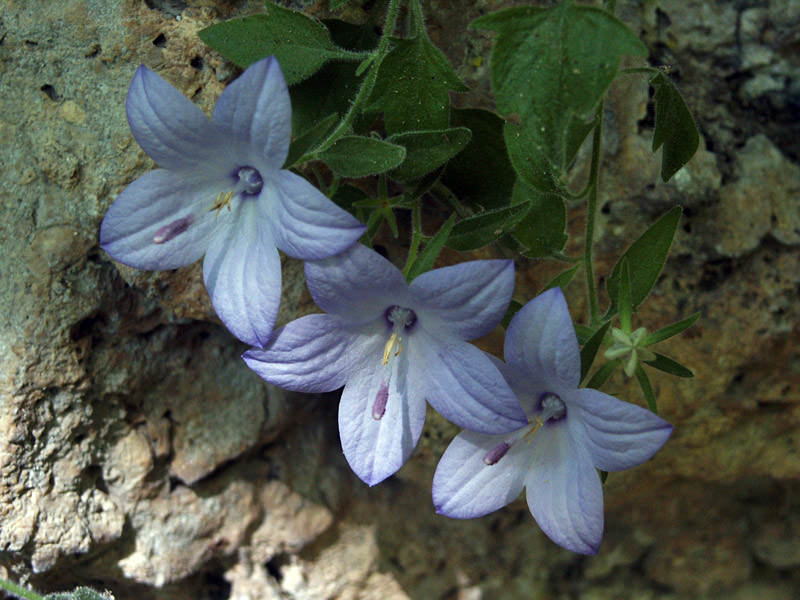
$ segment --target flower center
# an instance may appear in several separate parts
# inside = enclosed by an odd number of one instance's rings
[[[246,165],[237,168],[231,175],[235,182],[233,189],[219,194],[216,199],[210,210],[217,210],[218,214],[221,209],[225,207],[230,211],[231,209],[230,203],[234,196],[240,195],[244,198],[258,196],[263,188],[263,179],[259,171],[253,167]]]
[[[539,397],[538,407],[541,412],[540,417],[543,423],[550,421],[557,421],[563,419],[566,415],[566,406],[562,399],[557,394],[550,392],[545,392]]]
[[[391,335],[384,347],[382,362],[384,366],[388,364],[392,354],[392,350],[396,348],[394,356],[400,355],[402,348],[402,335],[414,326],[417,318],[415,312],[408,308],[392,305],[385,311],[384,316],[392,331]]]
[[[567,410],[566,405],[557,394],[550,392],[545,392],[538,398],[537,407],[539,413],[533,419],[529,419],[528,427],[519,430],[515,436],[496,445],[484,455],[483,462],[488,466],[494,465],[502,459],[514,443],[522,439],[530,443],[539,429],[544,425],[553,423],[566,418]]]
[[[391,334],[383,349],[382,366],[388,366],[391,358],[398,356],[402,351],[402,345],[403,335],[415,325],[417,317],[413,310],[393,304],[385,310],[384,317],[391,330]],[[389,397],[389,385],[391,381],[391,371],[382,379],[372,407],[372,418],[379,421],[385,413]]]

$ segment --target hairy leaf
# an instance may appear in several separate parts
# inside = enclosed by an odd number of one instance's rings
[[[516,176],[508,157],[503,137],[503,120],[492,112],[480,109],[456,109],[452,111],[451,120],[453,126],[468,127],[472,132],[472,138],[463,151],[449,161],[442,176],[443,183],[454,192],[461,202],[477,210],[484,210],[509,206]]]
[[[386,129],[389,134],[412,131],[443,129],[449,126],[449,90],[462,91],[468,90],[454,72],[445,55],[424,36],[417,36],[410,39],[395,39],[395,46],[381,64],[367,109],[383,112]]]
[[[524,248],[523,252],[526,256],[535,257],[542,257],[551,256],[562,251],[567,241],[566,229],[566,209],[563,199],[558,194],[539,191],[518,179],[512,191],[512,205],[523,204],[529,204],[531,208],[527,214],[515,227],[512,232],[513,236]]]
[[[620,269],[623,258],[627,261],[630,272],[630,292],[632,308],[635,310],[650,293],[664,265],[678,225],[682,210],[679,206],[669,211],[647,229],[624,253],[613,269],[605,285],[612,303],[609,314],[613,314],[619,308],[619,291]]]
[[[336,141],[332,146],[320,154],[319,158],[323,161],[338,175],[342,177],[357,178],[386,172],[401,164],[405,157],[405,148],[376,138],[357,136],[345,136]]]
[[[348,53],[334,44],[327,29],[321,22],[300,12],[288,9],[271,2],[266,2],[267,13],[254,15],[222,22],[203,29],[197,34],[205,43],[231,61],[243,68],[269,55],[276,55],[289,85],[299,82],[313,74],[329,60],[349,57]]]
[[[471,133],[469,129],[462,127],[439,130],[407,132],[390,136],[387,141],[406,147],[406,157],[403,163],[390,174],[393,178],[402,181],[408,181],[417,179],[445,164],[451,158],[457,154],[466,146],[470,139]]]
[[[448,241],[447,245],[455,250],[466,251],[474,250],[492,243],[514,227],[520,220],[524,218],[530,208],[529,204],[523,204],[492,210],[464,219],[455,225]]]
[[[692,115],[678,89],[670,79],[662,73],[658,73],[650,80],[650,84],[655,88],[655,128],[653,140],[653,152],[663,146],[661,176],[664,182],[668,181],[674,174],[690,160],[697,150],[699,143],[699,133]]]
[[[473,21],[472,27],[497,31],[499,35],[492,53],[491,74],[498,112],[506,118],[505,138],[512,164],[520,176],[529,184],[545,191],[555,190],[563,170],[569,165],[582,141],[594,125],[594,110],[616,74],[621,56],[627,54],[646,54],[646,49],[633,32],[606,11],[593,7],[562,2],[552,8],[516,7],[495,12]]]

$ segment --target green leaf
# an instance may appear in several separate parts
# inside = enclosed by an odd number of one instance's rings
[[[468,251],[483,247],[495,241],[516,225],[527,213],[530,208],[529,204],[519,204],[514,206],[487,211],[481,214],[464,219],[455,225],[447,244],[451,248],[461,251]]]
[[[514,7],[487,15],[472,22],[472,27],[497,31],[498,35],[491,57],[491,76],[498,112],[506,118],[505,139],[513,166],[526,183],[545,191],[554,191],[581,143],[594,125],[594,111],[617,72],[620,59],[625,54],[646,55],[646,48],[632,31],[608,12],[594,7],[562,2],[552,8]]]
[[[663,145],[661,176],[665,183],[682,167],[690,160],[697,150],[699,143],[699,132],[692,115],[679,91],[672,81],[664,73],[658,73],[650,80],[650,84],[655,88],[655,128],[652,148],[655,153]]]
[[[310,78],[294,85],[290,89],[292,104],[292,131],[297,137],[312,127],[318,122],[333,113],[342,116],[347,111],[361,84],[360,78],[355,74],[356,63],[335,61],[326,64]],[[364,51],[373,48],[377,42],[377,37],[371,27],[360,27],[338,20],[332,19],[325,22],[335,43],[341,47],[354,51]],[[358,118],[353,127],[356,134],[367,133]]]
[[[643,340],[642,345],[645,346],[649,346],[661,342],[682,332],[688,328],[696,322],[701,313],[697,312],[692,315],[682,320],[666,326],[650,334]]]
[[[342,177],[355,178],[379,174],[390,170],[401,164],[405,157],[405,148],[379,139],[359,136],[345,136],[336,141],[332,146],[319,155],[319,159],[325,162],[333,172]]]
[[[694,377],[694,373],[689,369],[680,363],[660,353],[654,353],[656,357],[655,359],[647,361],[642,361],[646,364],[669,374],[684,378],[690,378]]]
[[[619,283],[621,262],[625,259],[630,267],[631,291],[631,305],[635,311],[651,291],[664,265],[678,225],[682,211],[681,207],[675,207],[666,213],[654,223],[628,248],[614,267],[605,284],[612,303],[608,314],[613,314],[619,307]]]
[[[451,116],[452,125],[466,127],[472,131],[472,138],[465,148],[448,162],[442,178],[443,183],[454,192],[461,202],[481,211],[509,206],[516,175],[509,161],[503,137],[503,121],[495,113],[480,109],[454,109]]]
[[[464,91],[468,89],[456,75],[444,54],[423,35],[408,39],[394,39],[395,45],[382,63],[366,110],[383,112],[386,129],[389,134],[410,131],[443,129],[449,126],[449,90]]]
[[[328,60],[352,58],[350,54],[333,43],[328,30],[322,23],[302,13],[282,7],[270,2],[266,2],[267,13],[234,19],[213,25],[198,32],[199,37],[209,46],[220,53],[227,59],[244,68],[269,55],[275,55],[281,66],[285,79],[289,85],[302,81],[320,69]]]
[[[471,134],[469,129],[462,127],[439,130],[407,132],[390,136],[386,141],[406,147],[406,157],[403,163],[390,173],[391,177],[400,181],[415,180],[440,167],[464,148],[470,140]]]
[[[523,307],[522,303],[512,299],[506,312],[501,322],[502,328],[507,329],[512,319],[517,312]]]
[[[631,285],[630,270],[627,257],[623,256],[620,260],[619,283],[619,313],[622,332],[631,333],[631,320],[633,309],[631,295]]]
[[[79,587],[71,592],[64,592],[45,595],[43,600],[114,600],[114,598],[109,592],[101,593],[87,587]]]
[[[518,179],[512,191],[512,205],[529,204],[531,208],[527,214],[516,226],[512,232],[513,237],[525,247],[524,254],[530,257],[546,257],[562,252],[567,240],[566,229],[566,209],[563,199],[558,194],[541,192]]]
[[[593,362],[607,332],[611,324],[610,320],[602,326],[586,341],[581,349],[581,372],[580,381],[583,381],[591,367]]]
[[[434,264],[436,259],[447,241],[450,234],[453,229],[455,221],[455,216],[453,213],[445,222],[437,233],[430,239],[411,266],[408,271],[407,280],[411,281],[419,275],[431,269]]]
[[[348,184],[344,184],[339,186],[331,198],[337,205],[343,208],[352,214],[360,215],[361,207],[366,201],[370,200],[369,196],[361,189],[355,186]]]
[[[348,4],[349,0],[329,0],[329,11],[337,11],[339,10]]]
[[[327,134],[333,129],[338,120],[338,114],[330,114],[324,119],[320,121],[304,133],[292,140],[284,167],[287,169],[295,165],[298,159],[324,139]]]
[[[549,283],[544,286],[542,292],[555,287],[559,287],[563,289],[571,282],[574,276],[581,265],[577,263],[576,265],[556,275]]]
[[[586,384],[585,388],[597,389],[601,388],[610,377],[619,365],[621,361],[617,359],[607,362],[595,372]]]
[[[646,399],[648,406],[653,413],[657,414],[657,403],[650,381],[641,364],[636,365],[635,375]]]

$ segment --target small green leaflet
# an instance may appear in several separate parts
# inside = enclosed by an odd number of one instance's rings
[[[655,359],[643,362],[647,365],[660,370],[669,374],[683,378],[690,378],[694,377],[694,373],[688,368],[676,361],[660,353],[655,353]]]
[[[226,21],[201,30],[198,35],[206,44],[221,54],[227,59],[244,68],[266,56],[273,55],[278,59],[287,83],[291,85],[309,77],[331,59],[353,59],[353,54],[335,45],[332,41],[328,29],[320,22],[300,12],[291,10],[270,2],[266,2],[267,13]]]
[[[580,263],[558,274],[549,282],[543,287],[542,292],[552,288],[557,287],[564,289],[572,280],[580,266]]]
[[[651,291],[666,261],[680,218],[682,211],[681,207],[675,207],[665,214],[654,223],[628,248],[614,267],[606,282],[606,288],[612,303],[606,316],[612,315],[617,311],[619,304],[619,284],[620,270],[622,259],[626,259],[630,273],[630,286],[631,305],[634,311],[638,307]]]
[[[606,11],[593,7],[562,2],[551,8],[515,7],[489,14],[472,22],[471,27],[499,32],[492,54],[492,81],[498,112],[506,118],[505,138],[512,164],[526,182],[544,191],[552,191],[585,137],[594,125],[594,111],[617,72],[621,55],[645,55],[646,48],[631,30]]]
[[[414,262],[408,269],[406,275],[408,281],[411,281],[419,275],[430,270],[433,266],[436,259],[447,241],[455,222],[455,215],[451,215],[436,234],[429,240]]]
[[[450,248],[461,251],[468,251],[478,249],[491,243],[501,237],[523,219],[530,209],[530,204],[523,204],[492,210],[464,219],[455,225],[447,243]]]
[[[518,179],[513,189],[512,196],[512,205],[529,204],[530,210],[527,214],[515,227],[512,232],[513,237],[524,247],[523,253],[530,257],[546,257],[562,252],[567,240],[566,229],[566,208],[563,200],[558,194],[542,192],[535,189]]]
[[[643,392],[649,408],[653,413],[657,414],[658,412],[656,399],[649,379],[641,364],[636,364],[635,376]]]
[[[644,339],[643,344],[645,346],[655,344],[674,336],[682,332],[696,322],[701,313],[697,312],[688,317],[679,321],[666,326],[650,334]]]
[[[406,152],[403,147],[378,139],[359,136],[344,136],[337,141],[317,157],[324,162],[338,175],[342,177],[355,178],[373,175],[389,171],[402,163],[405,157]]]
[[[333,128],[338,120],[338,115],[331,114],[313,126],[301,135],[292,140],[287,157],[284,168],[290,168],[296,163],[298,159],[320,142]]]
[[[666,182],[693,157],[699,145],[699,133],[692,115],[678,89],[664,73],[659,73],[650,79],[650,83],[655,89],[655,128],[653,140],[653,152],[663,146],[661,177]]]
[[[581,361],[581,370],[580,381],[584,380],[593,363],[597,353],[612,322],[608,321],[595,332],[584,344],[580,351]]]
[[[394,39],[395,46],[381,63],[376,82],[366,110],[383,112],[386,129],[389,134],[412,131],[443,129],[449,126],[449,90],[464,91],[468,89],[456,75],[444,54],[424,36],[420,35],[410,39]]]
[[[464,203],[476,210],[484,210],[504,207],[509,205],[516,176],[508,157],[503,136],[503,120],[492,112],[480,109],[453,109],[450,122],[454,126],[468,127],[472,132],[472,138],[465,148],[448,162],[442,177],[443,183]]]
[[[407,132],[390,136],[386,141],[406,147],[406,157],[403,163],[390,174],[392,178],[402,181],[408,181],[417,179],[445,164],[451,158],[460,152],[467,144],[472,136],[470,130],[464,127],[459,127],[440,130]]]

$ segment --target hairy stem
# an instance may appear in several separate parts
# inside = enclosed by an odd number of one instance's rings
[[[328,149],[349,130],[350,126],[360,110],[363,104],[369,97],[372,92],[382,62],[389,51],[389,44],[390,38],[395,29],[401,0],[390,0],[385,24],[378,45],[366,76],[347,112],[337,126],[328,136],[325,140],[310,152],[301,157],[297,162],[299,163],[314,159],[319,153]]]
[[[584,257],[584,264],[589,302],[589,325],[594,328],[599,319],[599,313],[593,261],[593,248],[599,184],[599,173],[602,139],[602,128],[604,104],[602,99],[596,111],[596,123],[593,135],[592,153],[588,189]]]
[[[0,578],[0,587],[14,595],[25,600],[43,600],[42,596],[30,590],[21,587],[9,581]]]

